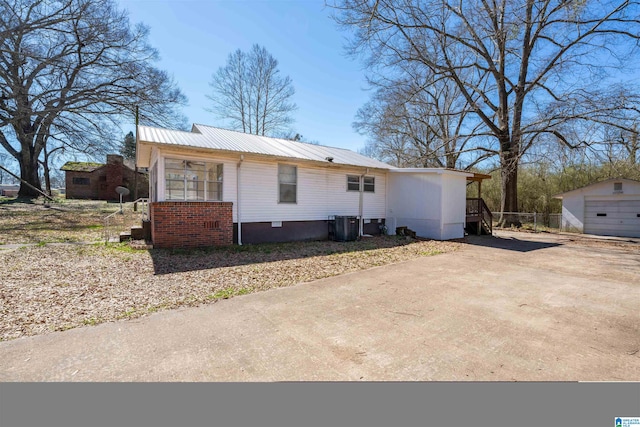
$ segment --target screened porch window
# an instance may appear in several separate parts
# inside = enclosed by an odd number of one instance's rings
[[[223,164],[185,160],[171,159],[165,159],[165,200],[202,201],[222,201]]]

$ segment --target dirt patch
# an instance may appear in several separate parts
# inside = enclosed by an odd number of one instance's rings
[[[355,242],[314,242],[254,245],[204,250],[133,250],[128,244],[64,245],[29,246],[12,251],[0,251],[0,263],[5,266],[0,287],[0,339],[5,340],[123,319],[128,319],[171,308],[200,305],[235,296],[299,283],[425,256],[457,250],[462,245],[456,242],[418,241],[402,237],[383,236]]]

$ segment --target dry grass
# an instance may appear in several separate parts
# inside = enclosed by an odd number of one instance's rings
[[[57,242],[87,242],[98,241],[103,238],[104,224],[104,218],[111,213],[119,210],[119,204],[101,201],[61,200],[46,204],[40,199],[33,202],[11,199],[0,201],[0,244],[46,243]],[[133,211],[132,204],[127,202],[124,209],[125,215],[115,219],[119,222],[127,221],[132,223],[137,216]]]
[[[434,254],[456,250],[461,244],[451,242],[417,241],[394,237],[378,237],[355,242],[316,242],[235,246],[226,248],[195,250],[133,250],[130,244],[103,244],[103,217],[119,209],[118,204],[95,201],[64,201],[46,206],[41,202],[0,201],[0,244],[33,244],[13,250],[0,250],[0,341],[111,321],[134,318],[161,310],[211,303],[224,298],[290,285]],[[128,203],[124,216],[115,216],[119,222],[133,221],[136,216]],[[69,244],[69,242],[94,242],[99,242],[94,244]]]

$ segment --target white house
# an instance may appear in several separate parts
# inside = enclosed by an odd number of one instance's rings
[[[396,226],[408,226],[420,236],[437,239],[450,239],[464,237],[466,179],[475,175],[467,172],[441,169],[399,169],[349,150],[248,134],[196,124],[189,133],[139,125],[137,133],[137,166],[149,168],[152,238],[157,246],[193,246],[230,243],[229,236],[237,243],[250,243],[322,239],[328,238],[328,222],[335,216],[359,217],[359,234],[379,234],[384,228],[393,235]]]
[[[640,237],[640,182],[627,179],[608,179],[608,180],[596,183],[554,196],[555,198],[562,199],[562,226],[563,230],[590,234],[631,237]]]

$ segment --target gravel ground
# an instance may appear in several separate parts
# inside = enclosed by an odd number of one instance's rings
[[[111,321],[134,318],[161,310],[211,303],[221,299],[258,291],[285,286],[425,256],[457,250],[461,245],[455,242],[419,241],[396,237],[375,237],[356,242],[314,242],[260,245],[201,250],[133,250],[130,244],[56,245],[51,242],[83,242],[100,241],[103,237],[103,218],[120,207],[116,204],[97,201],[64,201],[46,206],[40,201],[29,203],[12,200],[0,202],[0,244],[36,244],[14,250],[0,250],[0,341]],[[562,238],[564,244],[626,248],[628,244],[617,242],[604,242],[568,235]],[[124,216],[115,216],[119,222],[133,221],[139,217],[132,210],[132,204],[126,204]],[[134,242],[133,246],[144,247],[143,242]]]
[[[3,267],[0,289],[0,341],[118,320],[135,318],[161,310],[210,303],[220,299],[299,283],[420,257],[457,250],[462,245],[456,242],[418,241],[402,237],[385,236],[366,239],[358,242],[306,242],[282,244],[269,244],[201,250],[133,250],[129,244],[62,245],[40,245],[0,251],[0,263]]]

